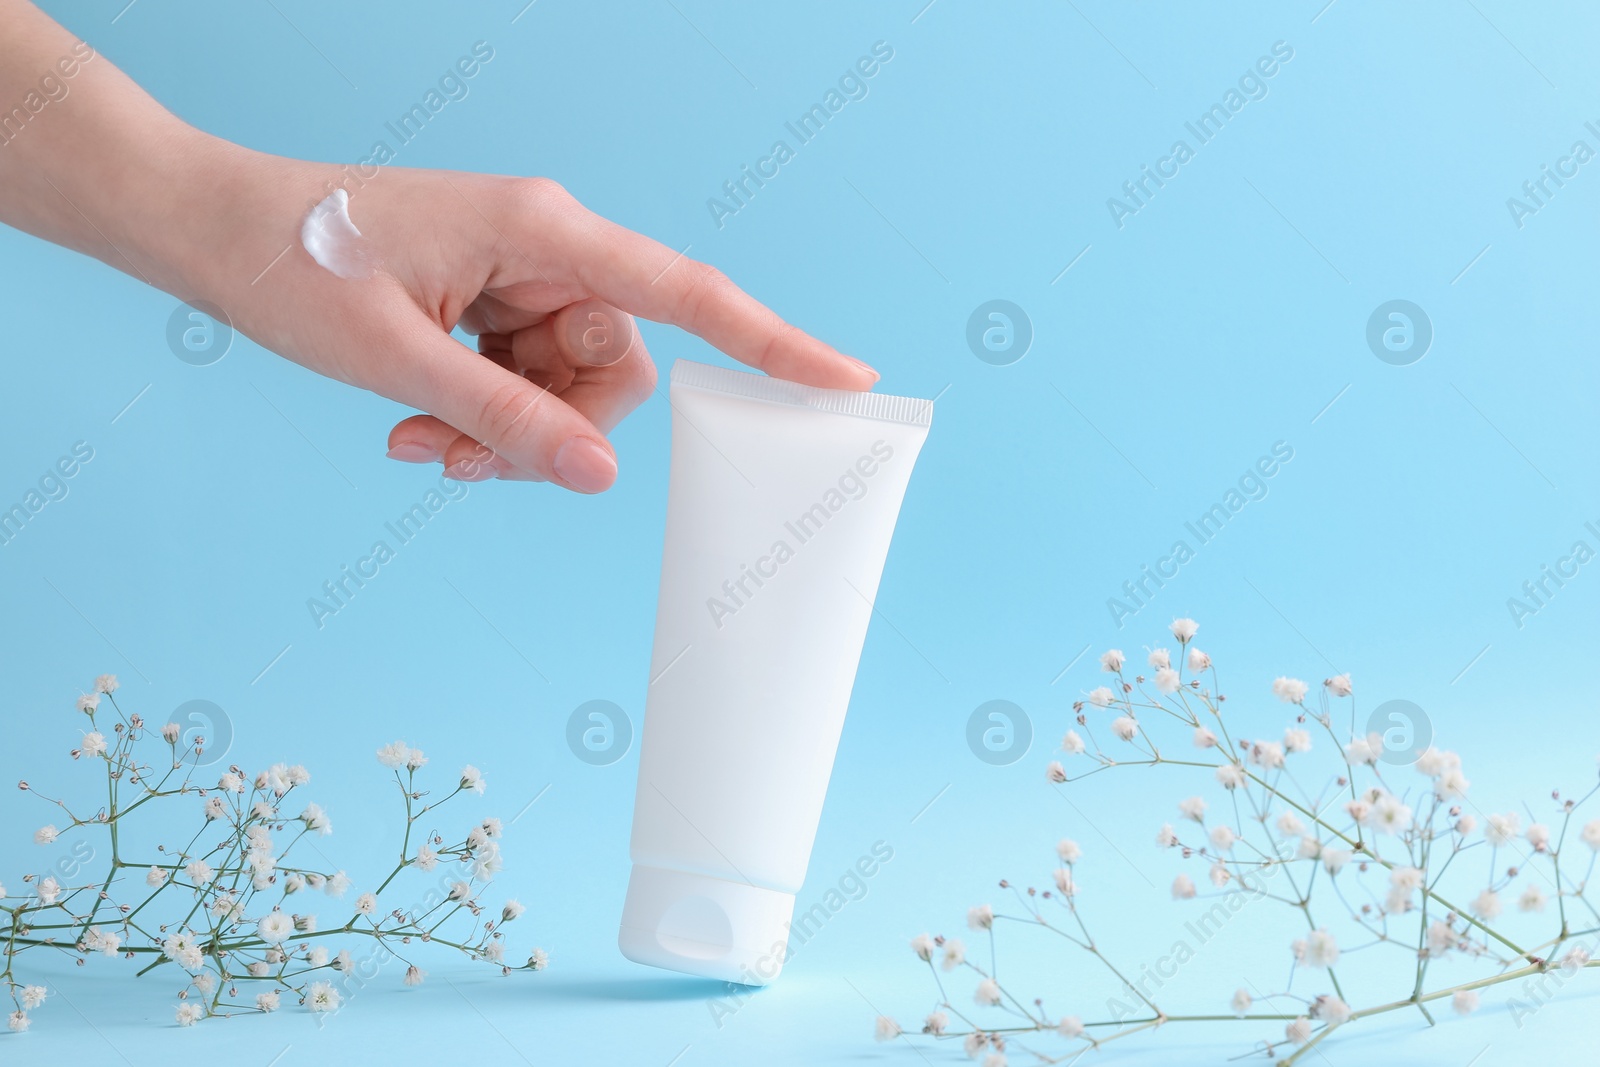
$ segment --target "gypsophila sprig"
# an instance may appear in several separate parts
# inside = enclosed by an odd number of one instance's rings
[[[537,947],[520,967],[508,964],[504,927],[525,912],[516,900],[495,908],[480,899],[501,862],[499,819],[481,819],[458,837],[430,829],[442,806],[463,793],[482,794],[484,775],[469,766],[437,797],[422,781],[426,756],[400,741],[377,750],[377,758],[392,774],[405,810],[396,864],[377,886],[356,888],[343,870],[327,870],[320,846],[308,857],[302,840],[333,833],[332,816],[303,794],[312,777],[301,764],[277,763],[254,775],[232,765],[213,781],[203,765],[204,737],[188,743],[173,722],[155,729],[117,704],[117,678],[103,674],[75,704],[82,741],[69,754],[96,778],[81,791],[90,804],[42,795],[25,780],[17,785],[51,806],[51,820],[30,835],[41,846],[75,833],[99,835],[109,848],[92,850],[90,863],[103,858],[103,875],[70,886],[51,874],[26,874],[17,894],[0,885],[0,979],[12,1002],[8,1029],[25,1032],[49,991],[23,978],[24,952],[40,948],[68,953],[81,965],[97,954],[129,965],[130,973],[174,974],[180,984],[174,1020],[185,1027],[211,1017],[272,1012],[293,1004],[318,1014],[337,1011],[356,989],[393,963],[397,986],[421,985],[426,973],[411,957],[426,944],[511,972],[544,970],[549,957]],[[123,838],[133,821],[167,835],[163,818],[192,825],[148,855],[134,856]],[[365,946],[360,975],[350,946]]]
[[[1600,911],[1585,892],[1600,852],[1600,820],[1578,814],[1600,789],[1593,780],[1574,798],[1553,790],[1542,811],[1486,813],[1482,821],[1466,808],[1470,784],[1455,753],[1434,747],[1391,762],[1382,735],[1357,732],[1354,690],[1348,673],[1328,678],[1318,689],[1287,675],[1263,682],[1252,703],[1283,720],[1270,737],[1239,736],[1236,716],[1227,716],[1212,656],[1191,646],[1199,624],[1182,618],[1170,627],[1186,656],[1159,647],[1148,653],[1148,675],[1116,649],[1099,659],[1116,684],[1098,686],[1073,705],[1074,722],[1044,774],[1052,788],[1083,790],[1085,779],[1128,768],[1161,769],[1175,779],[1171,815],[1148,838],[1179,865],[1170,890],[1177,907],[1200,913],[1190,924],[1223,921],[1245,899],[1271,901],[1285,909],[1287,983],[1278,970],[1193,1013],[1166,1010],[1133,967],[1114,962],[1089,922],[1122,909],[1119,900],[1091,909],[1094,850],[1059,841],[1047,890],[998,883],[1014,909],[981,904],[968,910],[967,926],[990,942],[982,960],[970,957],[959,939],[916,935],[910,948],[931,974],[938,996],[920,1031],[927,1039],[960,1041],[969,1057],[1003,1065],[1008,1048],[1025,1051],[1042,1063],[1075,1062],[1085,1051],[1128,1036],[1176,1024],[1246,1020],[1262,1032],[1250,1050],[1290,1067],[1344,1026],[1387,1013],[1414,1010],[1431,1025],[1443,1005],[1463,1015],[1479,1007],[1481,989],[1511,983],[1508,1005],[1519,1026],[1550,994],[1530,991],[1600,964]],[[1058,1015],[1007,986],[996,973],[998,930],[1019,924],[1053,933],[1122,985],[1103,1008]],[[1375,953],[1382,982],[1341,984],[1339,962],[1351,952]],[[878,1038],[909,1036],[892,1017],[877,1018]],[[1537,924],[1533,938],[1499,919],[1513,913]],[[1451,981],[1434,980],[1432,966],[1448,957],[1453,961]],[[971,992],[953,995],[951,972],[971,978]],[[1207,983],[1220,991],[1235,988],[1236,974]],[[1476,976],[1460,982],[1457,965]]]

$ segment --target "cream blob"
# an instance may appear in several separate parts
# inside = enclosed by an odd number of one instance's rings
[[[349,194],[341,186],[309,211],[302,224],[301,237],[303,247],[319,265],[339,277],[350,280],[358,280],[372,277],[378,270],[379,261],[375,250],[354,224],[349,215]]]

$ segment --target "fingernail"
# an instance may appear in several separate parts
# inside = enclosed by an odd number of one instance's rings
[[[617,471],[616,462],[609,451],[591,438],[576,435],[564,443],[555,455],[553,463],[554,473],[573,489],[586,493],[600,493],[614,482]]]
[[[882,378],[879,372],[866,363],[853,357],[844,357],[863,370],[872,375],[874,382]]]
[[[473,459],[459,461],[445,469],[444,476],[452,480],[463,482],[479,482],[493,477],[495,473],[492,464]]]
[[[386,454],[389,458],[408,463],[429,463],[437,461],[441,458],[437,450],[426,444],[415,442],[400,442],[389,449]]]

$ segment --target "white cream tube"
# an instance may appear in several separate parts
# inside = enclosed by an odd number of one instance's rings
[[[618,940],[623,954],[637,962],[728,981],[762,986],[776,978],[785,959],[794,899],[805,874],[882,569],[909,476],[931,422],[932,401],[813,387],[679,360],[671,371],[672,441],[665,547],[631,845],[632,871]]]

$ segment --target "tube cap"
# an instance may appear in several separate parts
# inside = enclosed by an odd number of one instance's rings
[[[624,956],[636,962],[703,977],[750,985],[766,985],[776,979],[784,963],[794,902],[792,894],[714,877],[636,864],[632,869],[619,935],[619,946]]]

